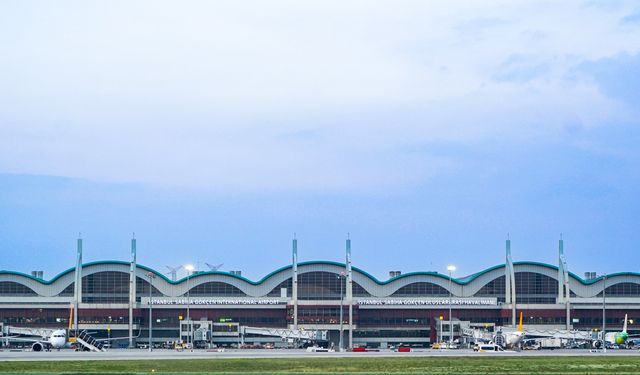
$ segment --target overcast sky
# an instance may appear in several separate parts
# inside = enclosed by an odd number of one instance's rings
[[[387,271],[445,270],[448,263],[458,264],[460,277],[503,262],[505,237],[512,237],[514,259],[557,263],[557,240],[563,232],[569,267],[575,272],[640,271],[640,4],[635,1],[506,1],[481,2],[423,1],[179,1],[119,1],[0,1],[0,268],[23,271],[42,268],[49,277],[73,265],[74,241],[80,231],[85,239],[85,259],[128,259],[128,240],[135,231],[139,240],[140,262],[157,268],[188,263],[225,263],[224,270],[238,269],[254,280],[290,261],[290,239],[297,232],[302,260],[322,259],[343,261],[346,233],[352,233],[355,265],[385,279]]]

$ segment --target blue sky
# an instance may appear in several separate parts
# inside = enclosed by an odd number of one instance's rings
[[[85,259],[127,259],[130,234],[138,236],[140,262],[155,267],[192,263],[225,263],[224,270],[238,269],[254,280],[290,261],[290,239],[298,233],[301,260],[343,260],[345,235],[352,234],[355,264],[384,279],[388,271],[445,270],[448,263],[457,264],[460,277],[504,261],[504,240],[509,232],[515,259],[556,263],[557,238],[563,233],[569,265],[574,272],[640,271],[640,200],[637,193],[640,187],[640,7],[635,1],[513,2],[288,2],[57,2],[5,1],[0,8],[0,184],[0,269],[22,270],[43,269],[48,277],[72,265],[77,232],[85,238]]]

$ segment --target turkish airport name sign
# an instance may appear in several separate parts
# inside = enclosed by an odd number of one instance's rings
[[[155,298],[151,300],[153,305],[226,305],[273,305],[286,304],[286,301],[275,299],[243,299],[239,298],[235,299],[223,298],[193,298],[185,299],[187,298],[177,299]]]
[[[387,299],[361,299],[357,300],[357,305],[402,305],[425,306],[447,306],[450,304],[448,298],[429,298],[425,299],[415,298],[409,299],[389,298]],[[460,306],[497,305],[497,298],[451,298],[451,305]]]

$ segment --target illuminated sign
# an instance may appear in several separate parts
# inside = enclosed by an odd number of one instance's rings
[[[286,304],[286,301],[275,299],[245,299],[213,298],[170,299],[160,298],[155,298],[150,301],[154,305],[195,305],[193,306],[202,305],[273,305]]]
[[[361,299],[356,301],[358,305],[365,305],[370,306],[381,305],[398,305],[421,306],[447,306],[450,304],[448,298],[438,298],[420,299],[418,298],[410,299],[387,298],[389,299]],[[451,301],[451,305],[458,306],[464,306],[497,305],[497,298],[453,298]]]

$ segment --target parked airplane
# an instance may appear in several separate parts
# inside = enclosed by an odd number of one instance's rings
[[[627,331],[628,316],[625,314],[624,322],[623,324],[623,328],[621,332],[609,332],[605,334],[605,341],[610,344],[626,345],[630,337],[636,337],[640,336],[640,335],[629,335]]]
[[[15,336],[8,336],[3,338],[5,342],[17,341],[24,342],[28,342],[32,343],[32,351],[37,352],[49,349],[60,349],[66,347],[68,343],[67,340],[66,330],[37,329],[33,329],[18,327],[6,327],[9,334],[16,335],[39,336],[41,338],[34,338]]]
[[[96,339],[90,336],[86,331],[82,331],[77,337],[71,337],[67,332],[71,332],[73,317],[73,308],[70,308],[69,326],[67,330],[61,329],[38,328],[20,327],[5,326],[6,333],[13,336],[7,336],[3,338],[5,342],[13,341],[28,342],[32,343],[32,350],[35,352],[54,349],[71,348],[72,343],[76,342],[82,345],[85,350],[102,350],[103,345],[102,342],[109,340],[113,341],[116,340],[129,339],[129,336],[106,339]]]
[[[525,334],[523,330],[523,314],[524,313],[520,312],[520,317],[518,326],[516,331],[507,331],[501,328],[496,333],[493,337],[493,343],[501,346],[505,348],[515,348],[519,346],[523,339]]]

